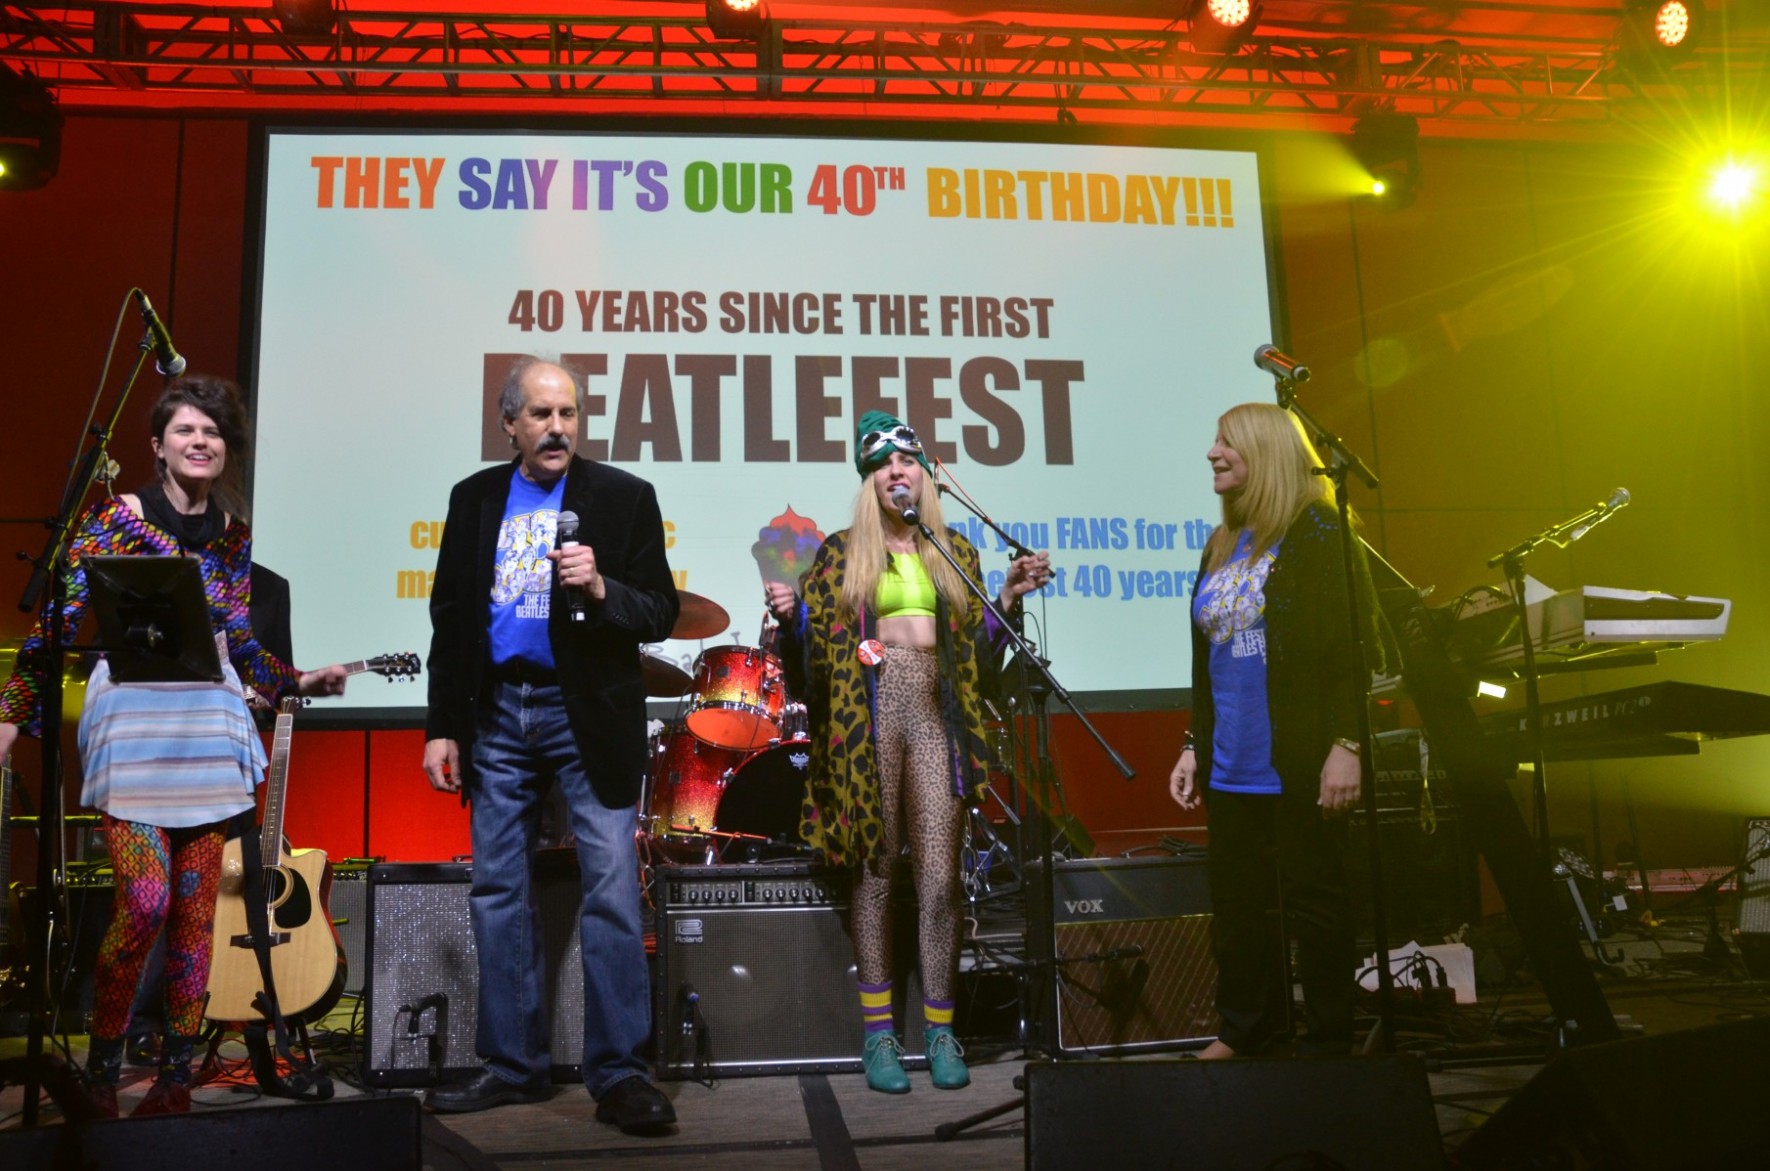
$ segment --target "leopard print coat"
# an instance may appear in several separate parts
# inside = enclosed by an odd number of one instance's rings
[[[802,812],[801,832],[806,843],[829,865],[858,865],[876,849],[882,833],[873,723],[877,693],[877,668],[862,664],[858,654],[861,642],[876,635],[876,616],[868,607],[855,622],[840,612],[839,600],[848,530],[827,537],[804,581],[804,598],[797,623],[783,628],[783,651],[790,685],[804,697],[809,710],[813,753]],[[941,683],[940,705],[955,793],[968,800],[976,796],[987,777],[988,750],[981,698],[983,674],[993,670],[993,655],[985,639],[982,603],[973,597],[966,611],[955,613],[943,597],[937,605],[937,646]],[[978,552],[961,534],[948,530],[949,546],[966,575],[981,582]]]

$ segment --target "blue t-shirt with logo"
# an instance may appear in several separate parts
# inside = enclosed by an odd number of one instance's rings
[[[547,555],[553,549],[564,488],[564,476],[545,487],[529,481],[518,468],[512,470],[511,488],[497,540],[491,596],[490,649],[493,662],[500,665],[521,662],[550,669],[556,666],[548,633],[553,565]]]
[[[1208,668],[1214,712],[1210,788],[1227,792],[1277,794],[1283,789],[1272,763],[1271,723],[1268,705],[1265,606],[1264,587],[1279,550],[1276,545],[1251,561],[1252,533],[1242,532],[1230,560],[1209,575],[1195,595],[1192,612],[1194,624],[1205,634],[1209,644]]]

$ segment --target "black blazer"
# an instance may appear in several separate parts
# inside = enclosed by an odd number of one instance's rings
[[[667,638],[680,606],[664,550],[665,537],[654,488],[639,477],[606,465],[574,457],[567,472],[562,507],[581,517],[580,539],[593,550],[607,589],[602,602],[586,597],[587,620],[572,623],[556,576],[552,587],[549,631],[567,714],[592,787],[605,807],[633,805],[640,794],[647,757],[645,695],[640,670],[640,645]],[[471,761],[477,708],[488,696],[490,596],[498,530],[504,515],[514,462],[482,470],[457,484],[452,491],[430,601],[433,635],[428,664],[427,739],[454,739],[459,745],[464,794],[470,796],[475,779]]]

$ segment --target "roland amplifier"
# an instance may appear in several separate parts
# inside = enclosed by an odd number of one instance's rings
[[[476,1049],[478,968],[468,902],[472,866],[459,863],[377,864],[369,868],[366,900],[365,1083],[377,1087],[429,1085],[481,1069]],[[537,855],[534,893],[539,906],[545,973],[545,1002],[552,1006],[550,1051],[555,1081],[577,1081],[583,1045],[583,986],[578,921],[581,887],[575,855],[568,849]]]
[[[1210,942],[1212,915],[1204,860],[1157,858],[1057,860],[1053,872],[1053,904],[1049,918],[1057,978],[1048,982],[1044,1001],[1055,1050],[1064,1055],[1136,1053],[1203,1044],[1215,1036],[1216,971]],[[1029,881],[1039,882],[1038,867],[1029,867]],[[1036,915],[1028,930],[1040,931]]]
[[[658,937],[655,1017],[659,1074],[665,1078],[860,1071],[863,1034],[852,945],[848,930],[849,872],[813,867],[805,863],[660,867],[657,872]],[[911,1066],[922,1061],[920,994],[913,982],[899,978],[897,1007],[905,1018],[901,1029]],[[902,1011],[913,996],[912,1011]],[[906,910],[913,922],[913,901]]]

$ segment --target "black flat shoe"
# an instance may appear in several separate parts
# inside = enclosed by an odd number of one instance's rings
[[[643,1076],[635,1076],[618,1081],[597,1104],[595,1115],[598,1122],[614,1124],[624,1133],[635,1135],[659,1134],[677,1121],[671,1102]]]
[[[509,1104],[530,1104],[544,1101],[551,1096],[551,1087],[547,1085],[523,1085],[507,1082],[486,1068],[467,1082],[437,1087],[426,1094],[424,1104],[431,1111],[447,1113],[469,1113]]]

